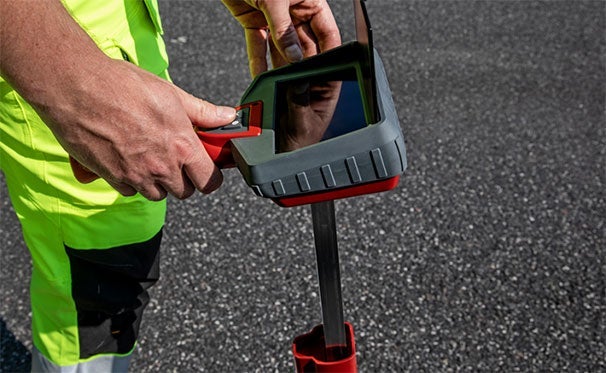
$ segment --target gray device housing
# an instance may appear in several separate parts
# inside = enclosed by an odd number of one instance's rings
[[[262,130],[260,136],[232,139],[232,152],[236,164],[248,185],[260,196],[274,199],[278,199],[306,194],[328,192],[335,190],[393,178],[403,173],[407,166],[404,140],[383,65],[378,53],[372,48],[373,59],[364,58],[368,47],[357,42],[352,42],[332,50],[291,65],[261,74],[251,85],[242,97],[241,104],[257,101],[263,101]],[[359,84],[363,85],[365,72],[369,69],[363,65],[368,59],[374,69],[373,82],[376,96],[376,109],[379,120],[361,129],[296,150],[277,154],[274,122],[276,84],[282,81],[333,73],[355,68]],[[363,97],[367,119],[372,117],[371,97]],[[363,90],[362,96],[369,96],[368,90]]]

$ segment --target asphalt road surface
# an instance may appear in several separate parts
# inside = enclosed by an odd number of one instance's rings
[[[407,144],[409,167],[396,191],[336,202],[346,320],[355,326],[359,368],[361,372],[540,371],[563,372],[606,372],[606,87],[605,1],[423,1],[373,0],[368,5],[377,47],[383,58]],[[236,170],[227,170],[223,188],[209,196],[198,195],[184,202],[171,199],[163,249],[162,275],[142,327],[142,336],[131,370],[138,372],[251,372],[292,372],[291,340],[321,321],[309,208],[283,209],[253,195]],[[242,30],[218,1],[165,1],[161,2],[174,82],[192,93],[218,103],[235,105],[249,82]],[[1,249],[1,282],[2,372],[28,369],[30,343],[28,293],[29,259],[2,182]],[[346,40],[354,39],[350,1],[331,1]]]

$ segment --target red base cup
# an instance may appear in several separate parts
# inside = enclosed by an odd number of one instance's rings
[[[357,373],[357,366],[355,352],[355,342],[352,324],[345,322],[347,346],[339,346],[327,350],[325,347],[325,341],[323,327],[322,325],[317,325],[308,333],[296,337],[293,342],[293,353],[295,358],[296,372],[301,373],[315,372],[320,373],[334,373],[338,372],[347,373]]]

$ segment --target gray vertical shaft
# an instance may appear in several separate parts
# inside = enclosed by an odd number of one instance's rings
[[[344,324],[338,251],[334,204],[333,201],[311,204],[313,226],[317,260],[317,265],[320,289],[324,331],[326,344],[327,349],[333,347],[346,345],[346,336]]]

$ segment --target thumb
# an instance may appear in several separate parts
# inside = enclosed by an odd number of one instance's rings
[[[178,94],[184,109],[192,124],[202,128],[211,128],[221,126],[228,124],[234,120],[236,116],[236,111],[233,107],[223,106],[219,106],[198,98],[178,88],[177,89]]]

